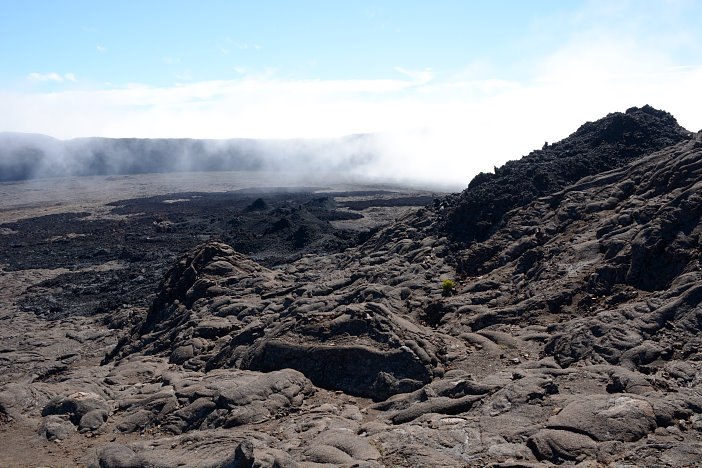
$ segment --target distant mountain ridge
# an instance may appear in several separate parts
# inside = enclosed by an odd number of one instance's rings
[[[318,171],[342,171],[368,163],[375,158],[373,135],[355,135],[332,139],[289,139],[285,140],[239,139],[218,140],[204,139],[79,138],[68,140],[59,140],[45,135],[35,134],[0,132],[0,181],[21,180],[45,177],[154,173],[190,171],[273,170],[282,168],[288,172],[303,172],[313,168]]]

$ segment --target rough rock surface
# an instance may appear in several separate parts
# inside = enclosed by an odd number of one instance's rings
[[[560,190],[584,177],[619,167],[638,158],[690,138],[689,132],[680,126],[672,115],[645,105],[641,108],[632,107],[624,113],[619,112],[613,113],[595,122],[587,122],[566,139],[551,145],[545,144],[541,150],[536,150],[521,159],[508,162],[493,173],[482,173],[475,177],[461,194],[447,198],[442,204],[448,213],[442,226],[452,237],[454,241],[465,243],[475,240],[484,241],[495,229],[505,214],[516,207],[523,206],[538,198]]]
[[[405,214],[355,247],[333,253],[313,253],[288,263],[263,265],[223,241],[208,241],[189,250],[166,272],[148,309],[125,326],[118,342],[99,334],[88,343],[102,343],[107,355],[72,361],[64,349],[53,367],[3,348],[3,355],[21,357],[0,388],[0,425],[4,434],[29,425],[38,437],[72,443],[85,451],[75,462],[90,466],[294,467],[377,466],[694,466],[702,464],[702,340],[702,133],[687,135],[669,115],[645,106],[589,124],[550,150],[569,148],[571,159],[547,163],[559,169],[588,157],[593,162],[539,189],[485,221],[486,231],[469,230],[454,216],[461,203],[476,203],[469,194],[476,188]],[[534,167],[533,156],[507,165],[516,174]],[[250,206],[254,214],[271,208],[258,201]],[[451,292],[441,289],[444,278],[455,282]]]

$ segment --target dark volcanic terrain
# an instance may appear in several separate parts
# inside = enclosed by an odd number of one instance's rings
[[[0,452],[7,466],[191,467],[456,466],[540,467],[557,464],[581,466],[700,466],[702,462],[702,133],[688,133],[668,114],[645,105],[586,124],[568,138],[476,178],[461,194],[438,197],[427,193],[377,189],[336,191],[313,189],[182,193],[120,201],[98,211],[20,218],[1,224],[0,357]],[[397,216],[397,207],[411,208]]]

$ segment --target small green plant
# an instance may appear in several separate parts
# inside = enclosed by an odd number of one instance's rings
[[[442,292],[444,296],[448,296],[451,295],[454,289],[454,282],[448,279],[443,280],[442,288]]]

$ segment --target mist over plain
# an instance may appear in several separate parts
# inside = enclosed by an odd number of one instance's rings
[[[426,132],[420,132],[412,136],[408,134],[363,134],[321,139],[240,139],[138,138],[80,138],[61,140],[39,134],[0,132],[0,181],[11,181],[76,176],[117,175],[193,172],[246,171],[270,174],[270,184],[311,183],[330,182],[406,184],[443,190],[461,190],[473,174],[457,175],[447,162],[451,158],[431,157],[426,159],[417,157],[418,152],[431,153],[432,145],[437,157],[443,153],[441,147],[427,143],[431,136]]]

